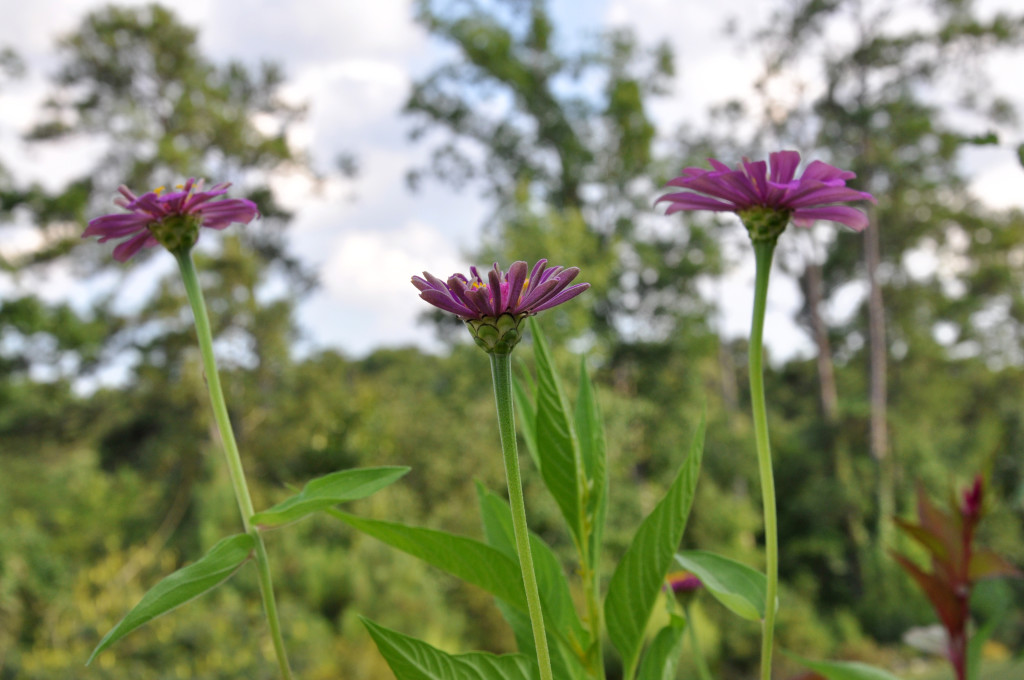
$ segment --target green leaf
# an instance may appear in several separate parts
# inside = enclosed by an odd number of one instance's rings
[[[606,516],[609,481],[607,473],[606,446],[603,422],[593,386],[587,371],[585,358],[581,357],[579,391],[576,405],[575,424],[586,476],[584,483],[585,509],[590,526],[590,540],[589,553],[591,569],[596,569],[601,550]]]
[[[686,620],[674,615],[670,624],[659,631],[645,653],[636,680],[674,680],[676,676],[676,671],[684,643],[683,633],[686,625]]]
[[[1005,619],[1012,607],[1013,591],[1004,581],[988,581],[977,585],[972,594],[970,608],[986,620],[969,638],[967,650],[967,677],[971,680],[980,680],[980,666],[983,647],[998,627]]]
[[[1024,144],[1020,144],[1017,148],[1017,153],[1018,159],[1021,165],[1024,166]]]
[[[790,652],[783,650],[786,655],[796,661],[822,675],[829,680],[900,680],[898,677],[884,670],[859,662],[821,661],[810,660]]]
[[[557,557],[548,545],[539,537],[531,533],[531,548],[545,620],[548,626],[559,632],[569,641],[574,640],[584,649],[587,645],[587,638],[575,608],[567,578]],[[511,513],[511,509],[505,499],[490,491],[478,482],[477,489],[487,543],[501,551],[518,564]]]
[[[421,559],[493,594],[520,610],[527,611],[525,593],[518,561],[511,559],[502,551],[477,540],[440,531],[363,518],[329,508],[328,513],[344,521],[353,527],[389,545]]]
[[[701,463],[707,415],[702,415],[689,454],[666,495],[643,522],[611,578],[605,602],[605,616],[609,638],[621,655],[627,672],[624,677],[631,677],[637,662],[647,622],[680,543],[694,498]]]
[[[86,666],[102,651],[132,631],[159,616],[166,613],[223,583],[248,559],[255,546],[255,539],[247,534],[239,534],[221,540],[200,560],[169,575],[148,591],[139,602],[99,643],[87,661]]]
[[[537,376],[536,429],[537,451],[542,479],[555,500],[578,545],[582,545],[584,533],[581,511],[581,494],[584,472],[580,447],[570,416],[570,411],[567,400],[555,370],[545,341],[535,320],[532,316],[529,321],[533,337]]]
[[[697,576],[705,587],[720,603],[741,617],[751,621],[762,621],[765,614],[766,592],[766,579],[765,575],[741,563],[709,552],[693,550],[680,552],[676,556],[677,563]]]
[[[363,618],[363,623],[398,680],[534,680],[538,677],[535,662],[524,654],[495,655],[481,652],[453,655],[439,650],[424,642],[388,629]]]
[[[981,549],[972,554],[969,565],[969,580],[976,581],[1003,576],[1020,578],[1022,574],[1015,566],[990,549]]]
[[[266,510],[253,515],[251,521],[262,527],[274,527],[293,522],[309,515],[341,503],[366,497],[391,484],[407,473],[411,468],[399,466],[360,468],[335,472],[308,482],[300,493]]]
[[[532,396],[535,391],[535,387],[530,381],[529,374],[520,360],[520,373],[524,378],[517,377],[513,382],[514,402],[520,431],[526,444],[526,448],[537,469],[541,471],[541,462],[539,457],[536,430],[536,410]]]

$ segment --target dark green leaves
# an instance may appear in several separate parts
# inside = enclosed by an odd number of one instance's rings
[[[628,677],[636,666],[645,629],[652,610],[683,534],[694,497],[701,463],[706,423],[706,416],[702,416],[689,453],[667,494],[644,521],[611,578],[605,602],[605,616],[609,637],[622,656]]]
[[[525,593],[518,563],[496,548],[476,540],[440,531],[363,518],[331,509],[327,512],[362,532],[372,536],[385,543],[425,561],[491,593],[519,609],[527,611]]]
[[[251,522],[262,527],[274,527],[298,520],[304,517],[343,502],[364,498],[389,485],[407,473],[410,468],[395,466],[391,467],[359,468],[335,472],[308,482],[300,493],[266,510],[253,515]]]
[[[481,652],[454,655],[441,651],[422,641],[406,636],[363,619],[363,623],[398,680],[534,680],[537,673],[534,661],[523,654],[495,655]]]
[[[200,560],[168,576],[147,592],[142,599],[99,643],[87,661],[87,665],[102,651],[138,627],[219,585],[232,575],[249,557],[255,546],[255,539],[246,533],[222,539]]]
[[[563,639],[573,641],[582,648],[587,646],[586,636],[575,609],[567,579],[557,557],[548,545],[535,535],[531,534],[531,547],[545,619],[552,632]],[[506,501],[478,484],[477,490],[483,517],[485,534],[488,544],[500,550],[517,564],[511,511]]]
[[[585,476],[579,441],[571,419],[569,405],[556,374],[546,344],[535,320],[530,318],[530,329],[534,339],[534,353],[536,362],[537,380],[535,433],[541,476],[560,509],[578,545],[584,541],[583,512],[583,480]]]
[[[602,418],[594,389],[586,369],[586,360],[581,356],[580,367],[580,379],[576,406],[575,423],[585,473],[584,494],[584,504],[590,537],[589,555],[593,569],[600,553],[607,509],[608,488],[609,484],[607,473],[606,456],[606,445]]]
[[[763,574],[739,562],[708,552],[695,550],[681,552],[676,555],[676,561],[685,569],[696,575],[708,591],[721,603],[739,616],[752,621],[759,621],[764,618],[766,597],[766,578]]]
[[[542,334],[535,320],[530,318],[530,330],[533,335],[537,380],[535,388],[536,403],[531,405],[528,391],[522,382],[517,382],[516,394],[521,430],[546,486],[558,505],[580,552],[581,560],[586,560],[590,569],[595,569],[605,522],[608,488],[604,431],[595,392],[585,368],[585,363],[581,362],[580,383],[575,413],[571,410]]]

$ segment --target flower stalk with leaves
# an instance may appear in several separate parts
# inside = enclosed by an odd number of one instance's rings
[[[425,271],[423,278],[414,276],[412,282],[424,300],[439,308],[456,314],[465,322],[477,345],[489,354],[501,444],[505,467],[516,544],[542,680],[553,680],[551,660],[526,518],[515,430],[511,352],[521,339],[520,324],[528,317],[574,298],[590,287],[587,283],[569,285],[579,273],[578,268],[546,267],[546,260],[539,260],[530,272],[526,262],[518,261],[511,265],[507,273],[501,271],[496,262],[484,280],[474,266],[469,277],[457,273],[444,282]]]
[[[245,199],[223,199],[230,183],[221,183],[203,192],[203,181],[190,178],[177,191],[166,193],[162,188],[137,196],[126,187],[119,187],[120,196],[115,202],[129,212],[101,216],[91,221],[82,236],[98,236],[100,241],[129,237],[114,249],[114,258],[122,262],[128,260],[142,248],[163,245],[177,261],[193,316],[205,376],[214,416],[221,438],[234,494],[239,508],[245,534],[251,536],[257,564],[261,597],[281,675],[286,679],[292,678],[277,611],[268,556],[262,536],[251,520],[255,512],[220,380],[213,348],[213,339],[207,308],[191,254],[201,227],[222,229],[233,223],[247,224],[260,215],[255,204]]]
[[[795,150],[771,153],[769,162],[744,160],[736,170],[715,159],[709,159],[712,169],[689,167],[667,185],[686,190],[665,195],[658,200],[669,202],[667,214],[683,211],[702,210],[737,213],[746,228],[754,247],[756,268],[753,311],[749,345],[749,376],[754,428],[764,515],[767,587],[761,651],[761,679],[771,679],[774,625],[777,607],[779,557],[776,501],[763,378],[763,331],[770,271],[777,239],[791,222],[807,228],[817,220],[835,221],[860,231],[869,224],[866,215],[858,209],[836,203],[851,201],[875,201],[871,195],[844,186],[855,175],[819,161],[811,162],[798,179],[796,173],[801,157]]]

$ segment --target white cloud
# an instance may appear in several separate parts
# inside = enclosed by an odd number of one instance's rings
[[[971,193],[987,205],[998,210],[1013,208],[1024,208],[1024,169],[1018,159],[1014,158],[1012,150],[1004,149],[998,160],[976,174],[969,186]]]
[[[359,354],[377,347],[409,344],[430,345],[431,334],[418,325],[417,320],[428,307],[418,296],[410,278],[426,270],[443,277],[466,268],[452,244],[438,228],[420,221],[410,220],[394,231],[353,230],[338,236],[320,270],[323,292],[303,310],[302,317],[320,316],[315,325],[329,330],[329,336],[347,350]]]

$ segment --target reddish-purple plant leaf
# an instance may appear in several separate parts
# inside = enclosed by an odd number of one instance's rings
[[[1020,578],[1023,574],[1013,565],[992,550],[982,549],[974,553],[971,557],[968,573],[968,577],[971,582],[1003,576]]]
[[[946,583],[923,570],[907,558],[897,553],[892,553],[893,557],[916,582],[931,602],[944,626],[949,630],[956,629],[962,622],[961,608],[954,593]]]

